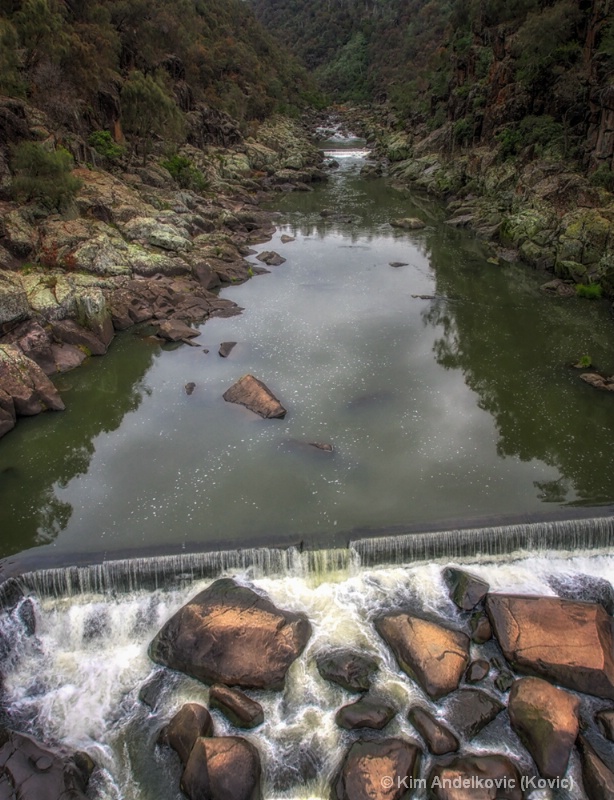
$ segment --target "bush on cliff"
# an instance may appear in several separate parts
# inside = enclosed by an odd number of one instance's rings
[[[68,206],[82,185],[80,180],[71,174],[74,164],[71,154],[63,148],[52,151],[46,150],[40,143],[27,141],[20,144],[14,149],[11,164],[15,175],[12,182],[12,188],[15,198],[21,202],[38,201],[45,209],[61,211]]]

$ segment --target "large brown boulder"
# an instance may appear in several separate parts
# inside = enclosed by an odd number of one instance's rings
[[[257,800],[261,800],[261,764],[258,750],[249,742],[241,737],[218,737],[216,738],[201,738],[197,740],[192,749],[181,779],[181,788],[190,800]]]
[[[333,784],[332,795],[333,800],[403,800],[412,796],[412,783],[418,774],[420,762],[421,750],[415,743],[396,738],[375,741],[357,740],[349,749]]]
[[[95,764],[84,753],[71,754],[62,750],[53,750],[44,746],[31,737],[6,729],[0,728],[0,799],[5,800],[68,800],[86,800],[86,788]]]
[[[258,414],[264,418],[284,418],[287,411],[264,383],[248,373],[240,379],[224,393],[223,398],[228,402],[239,404]]]
[[[475,688],[461,688],[450,700],[447,718],[451,725],[465,738],[470,740],[479,734],[483,728],[495,719],[497,715],[503,711],[504,706],[499,700],[488,693]]]
[[[512,726],[531,754],[542,776],[546,778],[563,777],[566,772],[570,755],[579,731],[578,713],[580,702],[577,697],[541,679],[528,677],[516,681],[511,689],[508,706],[508,710]]]
[[[408,713],[408,719],[424,739],[430,752],[436,755],[444,755],[449,753],[456,752],[459,748],[459,742],[455,735],[445,726],[440,722],[427,710],[419,706],[413,706]]]
[[[512,760],[500,755],[490,755],[474,756],[470,755],[452,759],[442,764],[436,764],[431,770],[428,776],[429,798],[436,800],[522,800],[523,796],[521,775]]]
[[[366,695],[350,704],[346,705],[339,709],[335,718],[336,723],[344,729],[351,730],[363,727],[380,730],[387,726],[396,714],[395,708],[387,701],[370,695]]]
[[[374,657],[353,651],[340,649],[322,653],[316,659],[316,664],[319,674],[325,679],[341,686],[350,692],[366,692],[370,687],[372,678],[378,668],[378,662]]]
[[[239,690],[222,685],[215,685],[210,688],[209,701],[210,707],[217,709],[223,713],[231,723],[237,727],[248,729],[254,728],[262,724],[264,720],[264,711],[260,704]]]
[[[0,345],[0,390],[12,400],[15,414],[26,416],[35,415],[47,409],[56,410],[64,410],[64,405],[54,385],[35,362],[29,358],[15,345]],[[2,409],[7,413],[7,400],[2,400]]]
[[[448,588],[451,600],[462,610],[470,611],[484,599],[489,589],[489,584],[473,574],[457,568],[449,567],[444,570],[443,574],[444,580]]]
[[[470,639],[464,633],[446,628],[436,623],[405,613],[394,613],[376,620],[375,625],[377,631],[392,649],[400,666],[410,677],[414,678],[431,698],[438,699],[456,689],[468,664]]]
[[[207,708],[197,703],[188,703],[181,708],[159,734],[158,743],[170,746],[178,755],[183,764],[187,764],[191,751],[198,738],[213,736],[214,731],[212,718]]]
[[[246,587],[237,585],[231,578],[217,581],[186,604],[168,621],[151,643],[149,653],[153,661],[185,673],[207,683],[219,683],[247,688],[282,689],[288,668],[303,650],[311,634],[311,626],[305,615],[280,610],[269,600]]]
[[[568,688],[605,698],[614,699],[614,622],[601,605],[570,601],[558,598],[489,594],[486,601],[487,609],[495,634],[507,660],[519,671],[552,680]]]

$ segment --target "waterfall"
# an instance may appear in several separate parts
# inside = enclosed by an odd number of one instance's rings
[[[399,566],[437,560],[490,559],[529,551],[536,555],[549,551],[577,552],[602,550],[614,546],[614,516],[606,516],[462,529],[454,529],[361,538],[349,541],[346,547],[310,550],[295,546],[284,548],[253,548],[112,560],[90,565],[47,568],[26,572],[0,585],[0,607],[14,603],[15,593],[33,593],[42,597],[70,597],[78,595],[104,595],[181,587],[203,579],[210,579],[233,572],[248,573],[251,578],[293,576],[317,580],[337,574],[347,577],[363,568],[385,565]]]

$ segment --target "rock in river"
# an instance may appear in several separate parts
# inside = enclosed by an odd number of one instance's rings
[[[459,631],[451,630],[433,622],[405,613],[394,613],[376,620],[375,625],[377,631],[392,649],[401,668],[418,682],[431,698],[439,699],[457,688],[469,661],[469,637]]]
[[[274,251],[264,251],[257,256],[258,260],[264,263],[268,266],[278,266],[285,263],[286,259]]]
[[[485,603],[496,636],[506,658],[518,671],[549,679],[571,689],[614,700],[614,622],[601,605],[572,601],[551,597],[489,594]]]
[[[381,730],[388,725],[395,715],[395,708],[383,699],[366,695],[354,702],[339,709],[335,718],[336,723],[341,727],[348,730],[359,728],[368,728]]]
[[[242,737],[199,738],[193,747],[181,779],[181,788],[190,800],[257,800],[261,800],[261,767],[260,756],[255,746]]]
[[[546,778],[563,777],[566,772],[570,755],[579,731],[578,713],[580,702],[577,697],[538,678],[527,677],[516,681],[511,689],[508,710],[512,726],[531,754],[542,776]]]
[[[265,418],[284,418],[287,411],[264,383],[250,374],[244,376],[226,391],[223,396],[225,401],[242,405]]]
[[[339,685],[350,692],[366,692],[370,687],[372,678],[378,668],[378,661],[373,657],[350,650],[336,650],[320,654],[316,660],[317,670],[323,678]]]
[[[442,574],[449,591],[450,597],[457,607],[465,611],[470,611],[482,601],[488,592],[489,588],[489,584],[476,576],[464,570],[452,567],[447,567]]]
[[[246,688],[283,689],[287,669],[302,652],[311,634],[311,626],[305,615],[277,609],[271,601],[247,587],[239,586],[231,578],[217,581],[186,604],[168,621],[151,643],[149,653],[153,661],[183,672],[202,681]]]
[[[443,764],[436,764],[431,770],[427,779],[427,784],[430,788],[429,796],[435,800],[522,800],[523,796],[520,773],[511,760],[501,755],[470,755],[452,759]]]
[[[237,727],[249,729],[259,726],[264,720],[264,713],[261,705],[239,690],[230,688],[219,684],[211,687],[209,698],[209,707],[217,709],[223,713],[231,723]]]
[[[408,713],[408,719],[424,739],[430,752],[436,755],[443,755],[455,752],[459,749],[459,742],[455,735],[446,727],[441,723],[427,710],[419,706],[413,706]]]
[[[414,794],[406,790],[418,773],[421,753],[420,749],[415,743],[396,738],[375,741],[357,740],[350,748],[346,755],[333,785],[331,796],[334,800],[401,800]]]
[[[170,746],[178,755],[184,765],[186,764],[194,745],[199,738],[213,736],[214,731],[212,718],[207,708],[196,703],[186,703],[162,730],[158,738],[158,743]]]

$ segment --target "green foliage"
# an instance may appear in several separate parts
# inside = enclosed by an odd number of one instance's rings
[[[469,144],[473,138],[473,126],[471,118],[461,118],[454,123],[453,131],[454,141],[461,146]]]
[[[504,127],[495,137],[500,146],[500,155],[504,160],[517,154],[530,145],[535,146],[538,155],[560,152],[564,146],[564,132],[562,124],[554,120],[551,116],[544,115],[537,117],[526,117],[517,125]]]
[[[589,284],[576,284],[576,293],[578,297],[590,299],[594,299],[601,298],[603,293],[602,286],[598,283],[593,283]]]
[[[111,162],[119,160],[124,154],[125,148],[114,141],[109,131],[105,130],[98,130],[91,133],[88,139],[89,145],[93,147],[96,152],[104,158]]]
[[[589,179],[590,183],[594,186],[600,187],[614,193],[614,172],[610,167],[605,164],[602,164],[592,173]]]
[[[367,39],[361,31],[352,36],[350,40],[339,52],[337,58],[319,72],[320,81],[325,90],[333,92],[340,100],[350,100],[359,102],[366,101],[369,96],[367,81],[368,67]]]
[[[21,78],[19,68],[20,64],[19,53],[19,43],[17,33],[15,27],[9,22],[0,18],[0,94],[6,94],[10,96],[22,96],[25,92],[25,84]]]
[[[579,368],[584,369],[590,368],[592,365],[592,360],[590,356],[586,354],[581,357],[578,362],[576,366]]]
[[[14,149],[11,164],[15,174],[12,184],[13,193],[16,199],[22,202],[36,201],[49,210],[63,210],[68,206],[82,185],[80,180],[71,174],[74,163],[71,154],[63,148],[52,151],[46,150],[41,144],[34,142],[23,142]]]
[[[123,84],[121,95],[122,118],[125,130],[134,135],[139,143],[144,163],[150,150],[154,137],[161,136],[171,139],[180,139],[183,129],[183,121],[182,114],[172,98],[168,95],[159,76],[146,75],[136,69]]]
[[[174,154],[165,160],[160,162],[161,166],[166,169],[182,188],[191,189],[201,192],[206,190],[209,184],[204,176],[193,164],[191,160],[184,156],[178,154]]]

